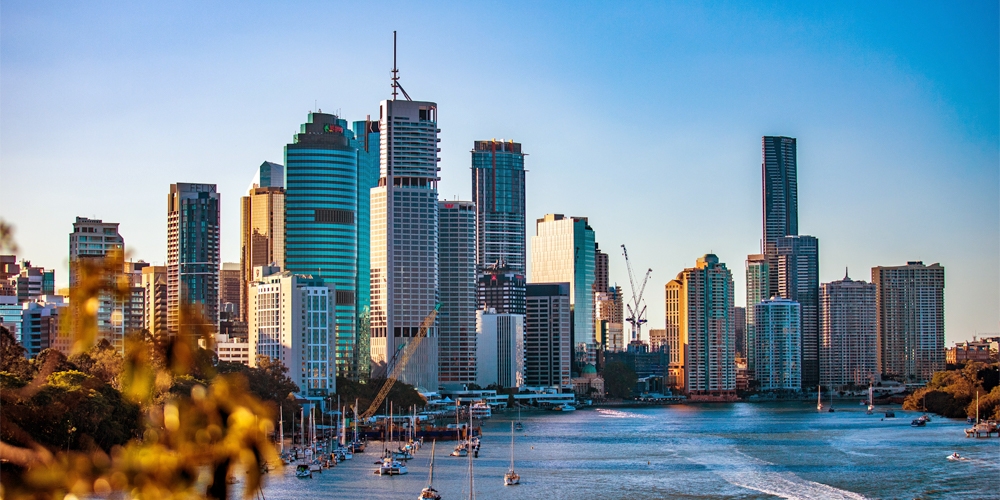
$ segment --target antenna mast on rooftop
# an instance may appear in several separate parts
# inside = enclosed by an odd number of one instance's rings
[[[408,101],[413,101],[408,94],[398,81],[399,80],[397,62],[397,52],[396,45],[397,33],[394,29],[393,36],[393,55],[392,84],[392,97],[394,101],[397,99],[397,89],[402,92],[404,96]]]

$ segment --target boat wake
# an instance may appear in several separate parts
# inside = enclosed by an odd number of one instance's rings
[[[733,446],[714,447],[711,453],[689,459],[712,470],[732,485],[788,499],[801,500],[820,498],[835,500],[843,499],[856,500],[864,500],[864,496],[853,492],[836,488],[832,486],[803,479],[790,472],[783,472],[768,470],[773,464],[754,458],[739,451]]]
[[[630,419],[648,419],[652,418],[651,416],[642,414],[618,410],[603,408],[598,408],[596,411],[603,417],[607,418]]]

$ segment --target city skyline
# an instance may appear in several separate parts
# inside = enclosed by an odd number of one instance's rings
[[[553,27],[551,35],[529,22],[537,37],[564,41],[524,67],[540,86],[537,90],[518,85],[504,92],[507,107],[487,106],[467,90],[455,92],[443,82],[467,71],[457,54],[439,61],[421,53],[433,39],[400,25],[402,82],[412,91],[442,104],[441,199],[469,199],[468,147],[486,136],[518,141],[532,154],[525,160],[528,220],[553,212],[588,218],[605,249],[625,242],[636,265],[654,268],[650,291],[659,288],[697,256],[712,252],[734,269],[736,305],[745,296],[739,262],[759,250],[759,140],[764,134],[794,137],[798,142],[799,231],[824,240],[819,282],[835,281],[847,266],[863,277],[874,266],[899,266],[909,261],[939,262],[948,269],[946,344],[997,330],[997,256],[1000,252],[997,209],[996,51],[993,45],[962,56],[980,63],[972,69],[950,68],[913,48],[899,47],[918,28],[933,23],[926,7],[877,41],[874,24],[840,13],[841,25],[811,17],[745,10],[754,20],[812,26],[838,42],[826,52],[792,36],[767,38],[807,68],[804,84],[843,64],[850,74],[868,76],[855,86],[838,81],[816,93],[791,92],[791,102],[764,113],[760,108],[776,102],[751,85],[704,91],[702,107],[681,107],[676,115],[656,118],[654,129],[635,132],[630,148],[580,149],[565,137],[528,123],[543,113],[561,120],[580,120],[588,105],[614,88],[643,88],[646,95],[673,91],[692,99],[691,77],[670,79],[663,91],[642,85],[639,54],[626,57],[619,82],[585,77],[581,58],[565,48],[568,24],[593,22],[581,14]],[[42,15],[29,8],[6,7],[2,20],[4,68],[0,89],[4,184],[29,172],[52,173],[50,183],[13,191],[0,204],[5,219],[16,226],[19,255],[56,272],[60,288],[67,282],[66,233],[76,215],[118,222],[134,258],[161,265],[166,261],[165,220],[159,200],[170,182],[217,184],[222,200],[221,262],[239,261],[239,204],[250,171],[262,161],[282,162],[281,149],[306,108],[335,110],[348,121],[364,118],[389,94],[389,27],[383,39],[368,33],[369,44],[357,55],[339,61],[357,81],[352,85],[295,82],[257,97],[270,103],[241,102],[239,133],[217,132],[218,116],[235,113],[230,97],[202,112],[183,105],[177,111],[135,101],[146,92],[164,92],[155,84],[140,92],[129,85],[148,80],[187,56],[208,88],[187,89],[219,98],[225,90],[221,73],[199,65],[231,50],[251,50],[220,44],[197,58],[182,43],[165,62],[126,82],[123,96],[104,95],[94,84],[106,70],[112,76],[122,71],[103,49],[138,35],[119,25],[105,39],[83,38],[82,48],[57,48],[50,41],[28,50],[32,35],[14,28]],[[739,9],[724,9],[716,22],[694,7],[662,7],[639,33],[677,49],[706,26],[733,20]],[[82,101],[70,105],[59,95],[46,102],[18,81],[37,78],[41,89],[58,94],[59,85],[32,65],[36,57],[57,59],[49,68],[83,77]],[[677,212],[697,199],[661,196],[700,176],[704,168],[717,169],[725,202]],[[60,106],[81,133],[71,136],[59,150],[41,152],[29,132]],[[99,145],[121,119],[148,119],[120,155]],[[602,102],[605,122],[641,121],[639,129],[655,122],[635,113],[630,99]],[[648,62],[655,67],[677,59],[699,79],[732,75],[732,69],[699,67],[680,51]],[[477,42],[461,29],[442,33],[449,40],[462,39],[478,50],[506,47],[527,57],[523,45],[506,46],[488,34]],[[938,36],[951,37],[948,48],[996,35],[994,25],[961,35],[955,26]],[[703,212],[729,220],[730,228],[713,237],[693,228]],[[561,79],[545,74],[542,63],[558,54],[568,57],[558,66],[580,81],[560,90]],[[859,109],[894,90],[904,92],[875,109],[900,118],[872,120]],[[663,326],[662,294],[647,295],[649,329]],[[671,37],[651,32],[650,26],[678,27],[663,14],[676,11],[691,24]],[[92,196],[109,175],[124,176],[114,198]],[[627,282],[622,256],[610,253],[611,284]],[[721,59],[746,65],[765,57],[763,41],[738,58]],[[90,69],[59,58],[86,49],[96,60]],[[693,51],[729,50],[741,37],[732,36]],[[718,143],[719,152],[683,143],[698,137]],[[612,65],[612,54],[598,53],[593,69]],[[674,101],[657,96],[653,107],[667,109]],[[608,178],[611,164],[634,167]],[[955,80],[985,70],[986,74],[963,84]],[[834,105],[816,104],[817,97],[833,95]],[[775,62],[778,73],[790,71],[794,64]],[[164,100],[180,99],[184,93],[165,92]],[[932,176],[945,164],[952,176]],[[856,109],[853,113],[834,113],[835,106]],[[851,42],[847,33],[857,33],[865,42]],[[944,76],[944,69],[957,71],[960,76]],[[57,195],[61,203],[43,203]],[[723,104],[738,106],[723,113]]]

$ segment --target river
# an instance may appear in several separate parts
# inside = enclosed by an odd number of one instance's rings
[[[817,412],[813,404],[801,402],[686,405],[634,408],[591,408],[568,413],[545,412],[522,415],[525,430],[516,434],[515,458],[522,485],[505,487],[502,478],[509,464],[510,415],[498,414],[486,422],[480,456],[473,461],[475,497],[487,500],[523,498],[563,499],[648,498],[814,499],[913,498],[983,499],[1000,497],[1000,439],[972,439],[964,437],[965,422],[937,417],[925,427],[910,427],[910,421],[920,415],[894,407],[896,418],[883,420],[882,413],[867,416],[862,406],[848,405],[834,413]],[[409,475],[383,478],[372,473],[381,445],[376,441],[363,453],[310,479],[295,478],[292,466],[269,474],[262,495],[268,500],[326,498],[351,499],[415,499],[428,480],[429,442],[409,462]],[[440,442],[436,452],[434,485],[444,499],[469,498],[468,459],[448,457],[454,442]],[[953,451],[968,458],[962,462],[945,459]]]

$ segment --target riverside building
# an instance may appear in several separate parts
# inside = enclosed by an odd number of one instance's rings
[[[820,328],[819,358],[820,364],[820,385],[832,389],[848,386],[863,386],[878,381],[876,284],[852,280],[846,274],[843,280],[821,284],[819,298]]]
[[[801,306],[797,302],[778,297],[755,303],[755,351],[757,358],[755,362],[758,386],[761,391],[799,391],[802,385],[801,378]]]
[[[437,318],[438,326],[438,361],[439,383],[477,384],[477,293],[476,270],[476,215],[475,204],[467,201],[439,201],[439,280],[441,307]],[[489,384],[478,384],[484,387]]]
[[[798,302],[801,306],[801,367],[803,387],[810,388],[819,384],[819,284],[819,240],[813,236],[795,235],[778,238],[776,244],[778,284],[777,295]]]
[[[480,387],[487,387],[495,384],[503,388],[512,388],[524,385],[525,354],[524,349],[525,340],[524,333],[524,316],[519,314],[498,313],[494,310],[482,311],[476,311],[476,362],[475,371],[477,375],[476,382]]]
[[[516,273],[524,274],[526,270],[525,168],[521,144],[511,141],[474,141],[472,153],[472,200],[476,207],[477,247],[478,270],[499,263],[507,266]]]
[[[872,281],[876,286],[876,305],[878,348],[878,366],[882,377],[908,383],[924,383],[930,380],[934,372],[945,369],[944,291],[945,283],[944,268],[939,264],[925,265],[920,261],[911,261],[904,266],[882,267],[872,267]]]
[[[536,387],[552,387],[560,389],[572,389],[571,373],[572,347],[570,332],[571,312],[569,283],[528,283],[526,287],[526,307],[524,340],[525,350],[525,385]]]

